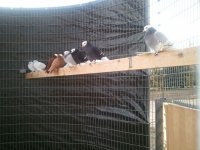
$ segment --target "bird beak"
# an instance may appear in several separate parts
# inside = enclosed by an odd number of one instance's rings
[[[145,30],[142,31],[145,32]]]

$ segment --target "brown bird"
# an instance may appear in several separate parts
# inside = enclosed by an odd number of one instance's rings
[[[58,55],[57,54],[53,54],[53,56],[47,61],[45,69],[44,69],[46,73],[49,73],[48,70],[51,66],[53,61],[57,58]]]
[[[54,58],[54,60],[51,65],[51,66],[48,70],[48,72],[52,73],[54,70],[64,66],[66,64],[63,58],[62,54],[59,54],[55,60]]]

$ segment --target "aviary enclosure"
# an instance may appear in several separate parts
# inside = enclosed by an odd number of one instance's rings
[[[0,8],[0,81],[0,149],[4,150],[25,149],[58,150],[62,149],[77,150],[75,149],[88,150],[93,149],[134,150],[155,149],[155,112],[154,105],[156,99],[161,99],[172,100],[190,107],[197,108],[196,92],[197,86],[197,66],[189,66],[144,70],[116,72],[93,74],[52,77],[48,78],[25,79],[25,74],[19,72],[22,68],[29,72],[27,65],[30,60],[37,60],[45,63],[54,53],[61,54],[65,51],[75,47],[81,49],[81,42],[85,40],[89,41],[100,48],[111,60],[116,59],[135,56],[137,52],[145,52],[149,51],[144,41],[143,27],[160,18],[158,16],[169,12],[178,5],[180,8],[161,20],[161,24],[153,22],[160,27],[167,27],[172,28],[171,24],[178,18],[188,16],[188,22],[184,22],[179,26],[174,26],[174,30],[191,27],[190,24],[198,28],[200,24],[199,11],[200,2],[196,0],[188,1],[184,1],[185,4],[183,8],[179,5],[182,0],[99,0],[80,5],[50,8]],[[195,35],[184,37],[174,42],[178,48],[186,48],[200,45],[199,40],[200,33],[195,31]]]

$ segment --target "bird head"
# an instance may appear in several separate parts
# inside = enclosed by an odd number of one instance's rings
[[[37,60],[33,60],[33,63],[37,63],[38,61]]]
[[[69,54],[70,52],[69,51],[65,51],[64,54],[65,55]]]
[[[152,28],[152,26],[148,25],[147,24],[144,28],[143,32],[145,32],[150,28]]]
[[[70,53],[72,53],[76,51],[76,49],[74,48],[70,50]]]
[[[85,42],[82,42],[82,47],[85,47],[87,45],[87,41],[83,41]]]

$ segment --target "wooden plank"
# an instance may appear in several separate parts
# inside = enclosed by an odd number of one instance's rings
[[[139,56],[138,56],[127,58],[118,59],[102,62],[90,65],[90,64],[83,65],[79,66],[74,66],[70,68],[61,68],[57,70],[50,74],[43,72],[27,73],[26,76],[27,79],[36,78],[50,77],[61,76],[75,75],[86,74],[100,73],[111,72],[121,71],[136,70],[148,69],[161,68],[168,67],[181,66],[194,65],[198,64],[198,51],[199,47],[192,47],[194,48],[190,48],[178,50],[169,51],[161,52],[158,56],[154,56],[154,54],[150,54]]]
[[[198,142],[197,140],[198,122],[198,114],[200,114],[200,111],[184,107],[172,104],[164,104],[165,112],[164,117],[166,117],[166,125],[167,147],[168,150],[175,150],[179,149],[184,150],[197,150],[197,146]]]
[[[168,111],[168,106],[167,108],[168,104],[169,103],[165,103],[165,105],[163,105],[163,127],[164,141],[163,140],[164,149],[167,150],[167,148],[170,149],[166,146],[168,145],[168,146],[170,145],[166,142],[170,140],[167,139],[167,131],[170,131],[166,129],[168,128],[167,127],[170,125],[166,124],[170,122],[168,120],[167,122],[168,116],[167,117]]]

